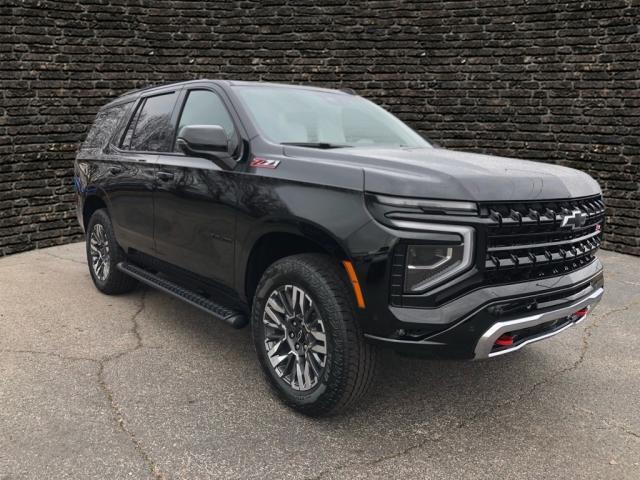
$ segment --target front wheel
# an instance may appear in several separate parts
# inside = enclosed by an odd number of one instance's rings
[[[351,407],[366,394],[374,379],[376,367],[376,348],[365,341],[360,327],[354,315],[354,307],[349,285],[337,262],[328,256],[316,254],[303,254],[285,258],[271,265],[264,274],[257,288],[252,309],[252,335],[261,366],[270,384],[284,403],[303,413],[315,416],[333,414]]]

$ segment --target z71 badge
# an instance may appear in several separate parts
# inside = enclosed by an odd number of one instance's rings
[[[273,169],[277,168],[280,162],[279,160],[270,160],[256,157],[251,161],[250,165],[251,167],[260,168],[269,168]]]

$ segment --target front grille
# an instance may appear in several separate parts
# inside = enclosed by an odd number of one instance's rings
[[[601,242],[605,208],[600,196],[582,199],[535,202],[481,203],[480,215],[487,220],[487,244],[485,262],[485,270],[486,280],[490,283],[505,283],[564,274],[582,267],[594,260],[594,255]],[[570,225],[562,227],[564,216],[573,216],[582,219],[577,222],[580,226]]]

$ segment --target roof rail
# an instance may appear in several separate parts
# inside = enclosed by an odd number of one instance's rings
[[[166,84],[154,84],[139,88],[131,90],[124,92],[124,93],[120,95],[123,96],[144,91],[155,88],[173,86],[171,85],[176,85],[188,82],[188,80],[183,80],[181,81],[168,83]]]

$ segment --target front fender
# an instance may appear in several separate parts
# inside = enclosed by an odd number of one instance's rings
[[[364,205],[363,194],[361,190],[324,186],[278,178],[253,175],[245,175],[239,187],[238,210],[236,233],[236,272],[246,272],[252,250],[262,237],[271,233],[286,233],[304,237],[340,258],[350,259],[352,254],[349,239],[371,219]],[[245,292],[245,274],[236,276],[237,292]]]

